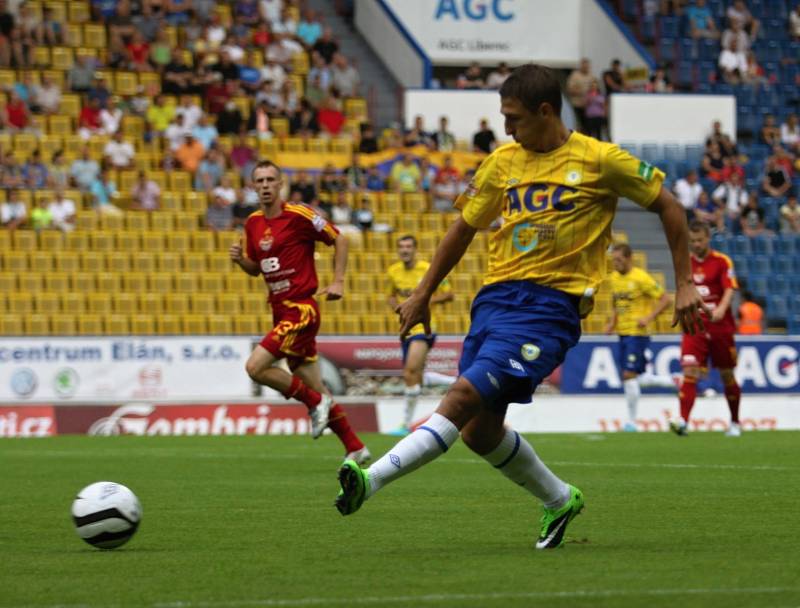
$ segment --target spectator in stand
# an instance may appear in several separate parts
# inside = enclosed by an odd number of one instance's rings
[[[760,143],[766,144],[772,147],[780,144],[780,139],[781,135],[780,128],[775,123],[775,118],[773,114],[769,114],[764,117],[764,121],[760,133]]]
[[[344,177],[348,191],[358,191],[363,190],[366,186],[366,182],[367,170],[361,165],[359,153],[354,153],[352,156],[352,160],[351,164],[344,172]]]
[[[197,171],[201,161],[205,154],[205,150],[202,144],[198,141],[189,133],[185,138],[184,142],[175,150],[174,155],[183,170],[191,172],[193,174]]]
[[[772,197],[780,198],[786,195],[791,186],[791,181],[783,166],[777,164],[772,156],[771,157],[766,160],[765,171],[761,184],[761,188],[766,195]]]
[[[205,221],[207,228],[214,232],[232,230],[234,226],[233,208],[221,197],[217,196],[212,198],[212,202],[207,209]]]
[[[101,214],[116,215],[122,215],[122,210],[115,206],[112,202],[113,198],[117,195],[116,185],[111,179],[107,169],[102,168],[100,173],[93,181],[89,188],[89,193],[93,199],[93,206],[96,211]]]
[[[264,52],[271,42],[272,38],[268,23],[264,21],[261,21],[256,28],[252,36],[252,44],[258,49]]]
[[[295,38],[297,30],[297,22],[289,6],[284,5],[281,11],[280,18],[277,20],[271,22],[271,27],[273,34],[291,38]]]
[[[377,166],[372,166],[367,169],[366,188],[368,191],[378,192],[386,190],[386,183]]]
[[[41,39],[39,43],[50,47],[63,45],[65,41],[64,36],[64,31],[62,23],[55,18],[53,8],[49,6],[45,5],[43,9],[43,17],[41,25],[40,34]]]
[[[446,155],[443,165],[439,170],[434,181],[432,188],[432,192],[433,210],[443,212],[452,211],[454,202],[461,190],[461,176],[459,172],[452,164],[452,158]]]
[[[232,204],[236,201],[237,195],[236,189],[233,187],[232,182],[229,176],[223,173],[220,178],[219,183],[212,191],[212,196],[221,196],[228,204]]]
[[[276,111],[285,116],[291,116],[297,109],[299,105],[299,100],[294,81],[290,80],[286,80],[283,84],[277,96],[277,102]]]
[[[53,153],[48,170],[49,187],[52,189],[64,189],[68,187],[69,183],[69,169],[65,163],[63,150],[58,150]]]
[[[175,114],[175,106],[165,104],[165,99],[163,95],[156,95],[152,103],[148,108],[145,116],[148,124],[148,130],[160,134],[164,132],[170,124]]]
[[[203,115],[203,110],[196,104],[195,104],[191,95],[182,95],[180,99],[179,105],[174,108],[174,115],[179,115],[183,117],[183,126],[187,129],[193,129],[200,121],[200,119]]]
[[[102,124],[100,118],[100,101],[97,98],[89,100],[88,104],[83,107],[79,116],[78,123],[78,134],[82,139],[87,140],[93,135],[98,135],[102,134]]]
[[[673,93],[673,87],[664,67],[659,65],[651,76],[646,87],[646,91],[650,93]]]
[[[389,180],[391,188],[396,191],[405,192],[418,192],[421,187],[422,176],[419,168],[411,154],[405,153],[401,160],[394,162],[391,168]]]
[[[320,174],[319,179],[319,193],[334,194],[338,192],[346,190],[346,185],[342,177],[332,163],[327,163]]]
[[[150,71],[152,67],[149,60],[150,52],[150,46],[143,36],[138,30],[134,30],[131,40],[125,47],[127,54],[127,59],[130,69],[134,71]]]
[[[290,194],[297,192],[300,194],[300,200],[304,203],[309,204],[316,198],[317,194],[316,186],[306,170],[300,170],[292,181],[290,188]]]
[[[205,96],[208,112],[215,115],[223,111],[226,105],[233,95],[233,91],[237,85],[234,81],[226,83],[220,73],[210,73],[210,82],[205,90]]]
[[[240,70],[227,50],[223,48],[220,53],[219,61],[209,67],[210,72],[219,74],[224,82],[229,84],[234,83],[238,88]]]
[[[256,66],[253,54],[248,54],[244,65],[239,65],[239,80],[242,88],[245,93],[253,94],[261,88],[262,84],[262,80],[261,69]]]
[[[133,186],[131,194],[132,200],[131,209],[135,210],[150,211],[156,211],[160,206],[160,199],[161,191],[159,186],[154,180],[148,179],[147,175],[145,171],[140,170],[138,174],[138,180]]]
[[[587,94],[592,83],[595,79],[591,72],[591,64],[588,58],[582,58],[578,69],[573,70],[570,74],[566,82],[566,93],[575,113],[580,130],[585,133],[586,132],[585,121],[585,109],[587,101]]]
[[[89,102],[96,100],[99,102],[99,107],[102,108],[107,107],[109,100],[112,95],[105,78],[103,75],[98,73],[94,77],[92,85],[87,93],[87,98]]]
[[[66,198],[63,188],[59,186],[55,190],[54,196],[48,207],[53,218],[53,228],[65,232],[69,232],[75,229],[76,211],[75,203],[70,199]]]
[[[751,44],[751,40],[747,33],[741,27],[738,23],[730,25],[732,26],[723,32],[721,39],[721,44],[722,50],[732,50],[736,52],[746,53],[750,48]]]
[[[751,40],[756,40],[760,27],[760,22],[752,16],[744,0],[734,0],[733,4],[729,6],[726,12],[726,16],[728,19],[731,27],[737,26],[742,29],[747,31]]]
[[[311,8],[307,7],[303,12],[302,17],[297,27],[296,35],[303,43],[308,48],[312,48],[322,34],[322,27],[317,18],[316,12]]]
[[[171,61],[164,68],[162,76],[162,92],[166,94],[175,95],[182,95],[192,92],[192,82],[193,76],[191,68],[187,66],[184,60],[184,53],[183,49],[178,47],[173,50]]]
[[[236,23],[249,28],[255,27],[261,20],[258,4],[256,0],[237,0],[234,6],[233,14]]]
[[[270,83],[271,87],[279,88],[282,86],[287,77],[285,69],[273,59],[267,58],[264,65],[261,70],[261,83]]]
[[[790,114],[788,117],[786,122],[781,125],[780,130],[781,135],[780,138],[782,144],[793,151],[797,150],[800,143],[800,126],[798,123],[798,118],[796,114]]]
[[[25,186],[21,168],[14,157],[10,154],[5,154],[2,160],[2,167],[0,172],[2,175],[2,187],[7,188],[21,188]]]
[[[333,30],[329,27],[324,27],[322,34],[312,47],[312,50],[318,53],[322,56],[326,64],[331,64],[334,56],[339,50],[339,45],[335,40],[333,36]]]
[[[789,32],[792,37],[795,41],[800,41],[800,2],[797,2],[794,7],[791,11],[789,15]]]
[[[38,198],[30,215],[30,220],[31,228],[37,233],[43,230],[47,230],[53,228],[53,217],[47,205],[47,200],[44,198]]]
[[[232,166],[240,175],[243,180],[248,180],[252,170],[257,160],[257,154],[255,149],[248,144],[246,131],[242,130],[239,134],[237,140],[232,147],[230,153],[230,159]]]
[[[26,205],[20,198],[18,190],[14,189],[8,192],[8,199],[0,204],[0,224],[5,229],[11,231],[24,227],[27,222],[28,217]]]
[[[362,123],[360,126],[360,138],[358,150],[361,153],[370,154],[378,151],[378,141],[371,123]]]
[[[192,130],[192,134],[195,139],[200,142],[205,150],[211,150],[218,141],[219,135],[217,128],[211,123],[206,115],[201,115],[199,122]]]
[[[13,89],[9,94],[9,98],[6,104],[4,115],[2,117],[4,129],[11,132],[16,132],[26,130],[30,123],[30,112],[27,105]]]
[[[150,41],[159,40],[158,33],[167,31],[161,25],[160,14],[156,14],[150,2],[143,2],[141,6],[141,12],[132,16],[131,21],[132,26],[144,36],[145,40]]]
[[[101,108],[100,112],[101,130],[104,135],[112,135],[121,129],[123,114],[122,108],[126,106],[122,100],[118,100],[115,105],[109,104],[109,107]]]
[[[456,139],[452,132],[448,131],[448,118],[445,116],[441,116],[439,120],[439,129],[432,135],[433,147],[437,150],[443,152],[451,152],[455,149],[456,143]]]
[[[90,149],[88,146],[84,146],[81,153],[81,157],[73,162],[70,169],[70,176],[77,187],[84,192],[88,191],[91,185],[100,176],[100,167],[98,163],[91,158]]]
[[[748,193],[742,184],[741,179],[738,173],[732,173],[729,180],[719,185],[712,194],[712,200],[717,204],[724,209],[724,212],[731,225],[738,221],[743,208],[746,206],[749,199]]]
[[[47,115],[58,114],[62,97],[61,88],[46,71],[43,76],[41,85],[34,85],[32,92],[32,102],[38,109],[38,111]]]
[[[800,207],[798,204],[797,197],[793,192],[787,197],[787,201],[780,209],[780,229],[783,234],[800,234]]]
[[[738,174],[741,182],[744,183],[746,175],[744,169],[738,161],[738,157],[733,156],[724,158],[724,166],[721,173],[722,181],[728,181],[731,174],[736,173]]]
[[[493,130],[489,127],[488,120],[484,118],[480,120],[479,126],[479,130],[474,134],[472,143],[474,152],[480,152],[488,154],[492,152],[497,147],[497,141]]]
[[[331,220],[341,232],[348,236],[353,235],[360,235],[360,230],[352,224],[353,218],[353,210],[348,200],[348,193],[344,191],[338,191],[333,198],[334,202],[330,214]]]
[[[149,61],[157,72],[162,72],[170,62],[172,57],[172,48],[168,39],[166,30],[160,28],[155,35],[155,39],[150,47],[149,54]]]
[[[603,95],[599,87],[599,82],[594,79],[587,94],[587,100],[584,112],[584,121],[586,134],[599,140],[602,140],[604,127],[606,123],[606,96]]]
[[[711,11],[707,4],[706,0],[695,0],[694,4],[687,7],[685,12],[688,22],[691,37],[695,39],[702,38],[718,39],[720,35],[715,22]]]
[[[782,147],[778,145],[773,147],[773,158],[776,164],[782,167],[787,175],[792,178],[794,174],[794,157]]]
[[[105,160],[109,166],[115,169],[127,169],[132,168],[135,155],[135,150],[133,146],[130,142],[124,141],[122,131],[118,130],[113,136],[112,140],[105,145],[103,154]]]
[[[420,115],[415,116],[413,126],[405,134],[403,140],[405,146],[425,145],[427,147],[433,147],[433,142],[432,135],[424,129],[424,118]]]
[[[358,228],[363,231],[368,231],[372,229],[374,224],[374,216],[370,199],[368,196],[360,196],[360,209],[355,210],[353,216],[353,221]]]
[[[769,81],[762,66],[758,63],[757,58],[754,52],[751,50],[747,52],[747,68],[745,72],[742,76],[743,83],[755,87],[768,87]]]
[[[706,140],[706,146],[708,147],[711,142],[716,142],[719,146],[720,153],[724,157],[737,156],[737,151],[736,146],[733,142],[729,134],[723,132],[722,129],[721,122],[717,120],[712,123],[712,132]]]
[[[273,135],[270,129],[269,105],[265,100],[257,104],[255,109],[251,113],[248,125],[248,130],[250,131],[261,140],[271,139]],[[292,123],[290,120],[290,133],[295,134],[291,127]]]
[[[755,298],[750,291],[744,290],[742,294],[743,301],[738,308],[738,315],[739,319],[737,333],[748,335],[757,335],[763,332],[762,322],[764,317],[764,312],[761,306],[755,300]]]
[[[114,5],[113,12],[106,20],[106,27],[109,34],[109,42],[113,45],[117,45],[122,46],[123,42],[131,39],[132,35],[136,31],[132,20],[130,3],[124,0],[120,1],[116,0],[112,0]]]
[[[711,199],[705,191],[702,191],[698,199],[697,204],[693,211],[694,218],[703,222],[709,225],[716,231],[720,233],[725,232],[724,212],[720,204]]]
[[[422,157],[419,162],[419,166],[420,180],[419,189],[424,192],[429,194],[431,191],[437,176],[437,171],[436,167],[432,165],[428,157]]]
[[[30,159],[25,162],[22,168],[22,173],[25,184],[28,188],[35,190],[47,188],[49,179],[47,167],[42,161],[40,151],[37,149],[32,152]]]
[[[628,89],[622,69],[621,61],[618,59],[613,59],[610,65],[610,69],[603,73],[603,81],[607,97],[610,97],[614,93],[626,91]]]
[[[713,140],[707,147],[707,148],[701,163],[701,173],[704,177],[717,182],[722,182],[722,172],[725,166],[725,158],[721,153],[719,144]]]
[[[702,186],[698,181],[697,171],[691,169],[685,177],[677,180],[673,187],[674,193],[686,212],[688,221],[692,220],[693,213],[703,192]]]
[[[505,62],[501,62],[496,70],[491,71],[487,77],[485,85],[485,88],[494,90],[498,90],[511,73],[511,70]]]
[[[481,89],[485,88],[485,83],[482,75],[482,71],[479,62],[472,62],[465,72],[459,75],[456,85],[458,89]]]
[[[95,66],[95,60],[87,55],[81,55],[77,57],[75,62],[68,72],[68,86],[73,92],[80,93],[88,92],[92,85],[94,76]]]
[[[163,6],[166,20],[169,25],[174,26],[182,26],[188,24],[191,18],[190,14],[192,9],[192,0],[168,0]]]
[[[747,203],[741,211],[739,220],[742,233],[748,237],[754,237],[764,235],[772,235],[773,233],[765,227],[765,211],[760,207],[756,196],[750,196]]]
[[[242,195],[231,205],[231,209],[233,218],[233,228],[239,230],[243,228],[245,222],[250,215],[258,210],[257,194],[256,201],[248,200],[246,196]]]
[[[345,117],[339,108],[334,97],[330,95],[318,112],[317,117],[320,129],[320,135],[331,137],[336,137],[341,133],[346,121]]]
[[[194,189],[199,191],[210,192],[219,185],[225,170],[224,161],[216,149],[211,148],[200,162],[194,177]]]
[[[355,68],[342,53],[335,53],[331,68],[331,75],[332,83],[341,93],[344,97],[355,97],[359,95],[360,77],[358,72]]]
[[[736,39],[732,39],[728,47],[723,47],[719,56],[718,65],[722,73],[722,77],[728,84],[735,85],[739,84],[742,80],[748,69],[747,54],[741,49]]]
[[[173,120],[164,132],[164,138],[167,142],[169,149],[173,151],[177,150],[185,140],[186,136],[193,132],[185,126],[185,114],[176,114]]]

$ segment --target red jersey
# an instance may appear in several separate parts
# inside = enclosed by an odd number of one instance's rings
[[[719,304],[726,289],[730,288],[738,289],[738,285],[731,259],[722,253],[710,249],[703,261],[691,254],[691,263],[693,282],[708,308],[712,310]],[[728,330],[732,333],[735,332],[735,322],[729,306],[722,320],[714,325],[715,329]],[[707,317],[703,315],[704,322],[708,322]]]
[[[269,291],[269,302],[275,304],[286,300],[296,301],[310,298],[317,291],[318,283],[314,260],[315,242],[320,241],[329,246],[333,245],[339,232],[335,227],[308,207],[302,204],[282,203],[282,214],[274,218],[266,218],[261,210],[247,217],[244,228],[246,242],[244,250],[246,257],[258,263]]]

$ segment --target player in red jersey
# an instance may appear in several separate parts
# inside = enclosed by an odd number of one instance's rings
[[[269,300],[273,313],[273,328],[254,349],[246,364],[247,373],[254,381],[278,390],[287,398],[296,398],[308,407],[312,423],[312,436],[317,439],[327,426],[339,437],[346,449],[346,458],[367,462],[371,454],[351,428],[342,407],[335,404],[323,384],[317,358],[316,337],[320,324],[319,308],[313,296],[317,292],[318,282],[314,261],[315,243],[319,241],[335,248],[333,282],[317,294],[336,301],[342,297],[347,254],[347,240],[336,228],[305,205],[286,203],[281,200],[282,173],[279,167],[270,161],[260,161],[252,171],[254,185],[259,195],[260,210],[248,216],[244,226],[246,243],[231,246],[229,253],[232,260],[251,276],[263,275],[269,292]],[[274,366],[277,360],[287,358],[291,373]]]
[[[689,417],[696,397],[697,379],[706,367],[708,359],[720,372],[731,415],[731,424],[726,434],[730,436],[739,436],[741,432],[739,421],[739,408],[741,390],[734,376],[737,356],[734,338],[736,327],[730,306],[733,295],[738,286],[732,262],[729,257],[709,248],[710,230],[707,224],[694,220],[689,227],[689,239],[693,282],[703,299],[706,309],[703,315],[704,329],[696,334],[683,333],[681,347],[681,361],[684,377],[679,393],[681,418],[670,423],[670,428],[679,435],[686,435]]]

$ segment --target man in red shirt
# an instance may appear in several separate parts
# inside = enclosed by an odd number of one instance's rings
[[[252,179],[259,196],[260,209],[249,216],[244,226],[246,244],[234,244],[230,249],[230,258],[251,276],[263,275],[269,292],[269,300],[273,313],[273,328],[256,347],[246,363],[247,374],[256,382],[272,387],[288,398],[297,398],[308,407],[312,423],[312,437],[317,439],[327,426],[339,437],[346,449],[346,458],[364,462],[370,459],[370,453],[351,428],[342,407],[334,403],[323,383],[317,360],[316,337],[320,324],[319,308],[313,296],[317,291],[318,283],[314,261],[314,251],[317,240],[334,248],[334,281],[318,293],[330,301],[342,298],[347,254],[347,240],[335,227],[305,205],[282,202],[280,195],[282,177],[280,168],[270,161],[259,161],[253,170]],[[291,374],[273,365],[282,358],[287,359]]]
[[[730,257],[709,248],[710,230],[707,224],[694,220],[689,226],[689,239],[693,282],[703,299],[706,310],[703,315],[704,329],[696,334],[683,334],[681,348],[681,364],[683,368],[684,378],[679,394],[681,418],[670,423],[670,428],[679,435],[686,435],[689,417],[696,397],[697,379],[706,367],[708,358],[720,372],[724,386],[724,390],[731,414],[731,424],[726,436],[739,436],[741,432],[739,421],[739,407],[741,392],[734,375],[737,355],[734,339],[736,327],[730,306],[734,291],[739,288]]]

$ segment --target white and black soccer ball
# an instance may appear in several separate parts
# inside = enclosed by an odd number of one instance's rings
[[[71,511],[77,534],[86,542],[101,549],[114,549],[126,543],[135,533],[141,520],[142,512],[140,502],[133,492],[124,485],[107,481],[102,481],[91,484],[80,491],[72,504]]]

